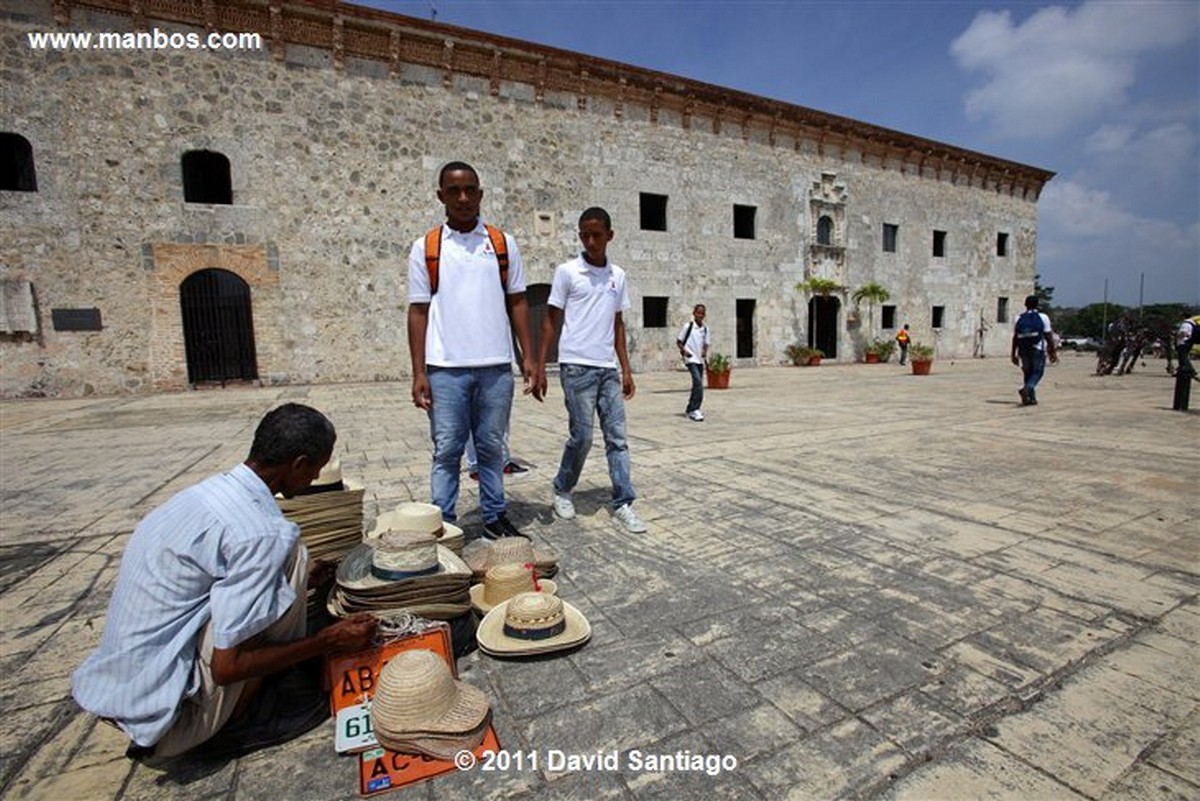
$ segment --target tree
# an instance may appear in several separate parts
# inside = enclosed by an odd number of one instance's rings
[[[869,312],[869,334],[873,337],[874,333],[873,324],[873,308],[876,303],[883,303],[890,299],[890,292],[883,286],[875,282],[869,282],[855,290],[852,296],[853,301],[858,304],[865,300],[868,304]]]
[[[803,281],[799,282],[795,285],[795,290],[815,296],[819,295],[826,298],[833,293],[843,290],[843,286],[831,279],[813,276]],[[818,341],[817,320],[815,315],[812,320],[813,340],[811,344],[815,347]]]
[[[1040,285],[1040,274],[1035,274],[1034,291],[1034,295],[1038,298],[1040,310],[1047,311],[1051,308],[1054,287]]]

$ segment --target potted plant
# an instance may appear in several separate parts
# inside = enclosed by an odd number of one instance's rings
[[[799,366],[815,366],[819,365],[824,354],[820,349],[798,344],[788,345],[785,351],[787,355],[794,365]]]
[[[915,375],[929,375],[934,355],[934,347],[916,341],[909,346],[908,355],[912,365],[912,373]]]
[[[879,363],[888,361],[894,351],[896,344],[893,340],[887,339],[879,339],[866,345],[864,349],[865,361],[868,363]]]
[[[711,389],[728,389],[730,376],[732,365],[728,356],[715,352],[709,356],[706,368],[707,387]]]

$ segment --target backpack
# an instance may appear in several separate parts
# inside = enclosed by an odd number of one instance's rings
[[[442,225],[427,232],[425,239],[425,257],[431,295],[436,294],[438,287],[441,239],[442,235]],[[507,249],[506,239],[502,230],[485,222],[487,234],[492,243],[499,268],[499,276],[502,288],[507,288],[509,260]]]
[[[1018,341],[1018,346],[1020,351],[1027,354],[1036,351],[1045,333],[1045,327],[1044,322],[1039,312],[1033,309],[1027,309],[1017,319],[1014,326],[1014,334]]]

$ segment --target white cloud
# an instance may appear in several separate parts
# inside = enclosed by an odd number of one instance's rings
[[[1002,135],[1024,138],[1047,137],[1125,103],[1128,90],[1134,85],[1139,55],[1180,44],[1197,35],[1200,11],[1192,2],[1086,2],[1073,9],[1055,6],[1040,9],[1020,25],[1014,24],[1011,12],[979,12],[966,31],[951,43],[951,53],[963,68],[984,74],[984,83],[968,92],[965,103],[969,119],[991,123]]]

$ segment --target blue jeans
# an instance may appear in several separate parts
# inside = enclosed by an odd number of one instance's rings
[[[560,380],[569,417],[569,437],[564,448],[559,470],[553,484],[556,493],[567,494],[576,486],[592,443],[594,418],[598,414],[605,444],[609,475],[612,482],[612,496],[611,505],[614,510],[635,500],[636,496],[631,481],[630,460],[626,435],[626,421],[621,378],[617,369],[563,363],[560,367]]]
[[[686,412],[690,414],[691,412],[701,408],[704,394],[703,382],[704,364],[698,363],[687,362],[687,367],[691,375],[692,385]]]
[[[455,510],[459,492],[461,461],[468,434],[473,437],[477,452],[480,477],[480,508],[485,523],[492,522],[507,510],[503,488],[503,438],[512,406],[514,382],[510,364],[465,368],[428,367],[428,376],[433,402],[429,415],[434,450],[431,474],[431,493],[433,503],[440,507],[444,520],[452,522],[456,520]]]
[[[1044,373],[1046,358],[1046,351],[1034,351],[1019,354],[1024,380],[1023,388],[1026,396],[1030,401],[1036,400],[1036,388]]]

